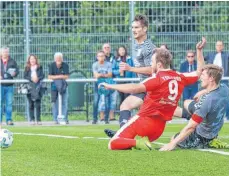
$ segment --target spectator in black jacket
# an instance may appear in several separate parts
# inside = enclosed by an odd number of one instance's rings
[[[0,124],[2,121],[2,115],[3,109],[2,111],[4,100],[5,102],[5,109],[6,121],[7,125],[14,125],[12,119],[12,113],[13,95],[14,90],[13,85],[13,83],[2,83],[0,86],[1,94],[1,98],[0,96],[1,101],[0,112]],[[18,67],[16,62],[12,59],[11,58],[9,54],[9,48],[5,47],[3,47],[0,52],[1,57],[0,70],[0,79],[6,80],[10,80],[17,76],[19,72]]]
[[[42,99],[41,90],[41,80],[44,79],[44,75],[43,70],[41,65],[39,64],[38,59],[35,55],[31,54],[28,58],[25,69],[24,74],[24,78],[30,81],[29,85],[30,85],[31,88],[27,96],[29,104],[29,113],[30,121],[32,125],[35,125],[35,117],[36,115],[37,124],[40,125],[41,125],[40,111],[41,111],[41,97]],[[34,115],[34,109],[36,109],[36,113]]]
[[[48,79],[51,79],[55,81],[51,83],[51,90],[52,108],[53,118],[56,124],[60,123],[59,122],[57,117],[58,115],[59,110],[58,109],[58,91],[62,96],[62,114],[59,114],[64,116],[64,120],[68,125],[68,92],[67,88],[66,83],[67,84],[65,80],[69,78],[69,67],[67,63],[63,62],[63,54],[59,52],[56,52],[54,56],[54,61],[56,62],[51,63],[49,67],[49,72]],[[64,88],[66,90],[59,90],[59,88],[62,89]],[[65,84],[66,85],[59,85],[61,84]]]

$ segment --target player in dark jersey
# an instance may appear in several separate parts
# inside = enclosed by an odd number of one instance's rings
[[[151,150],[151,142],[159,138],[163,132],[165,127],[166,121],[171,120],[183,90],[184,86],[192,84],[198,80],[198,76],[200,76],[204,62],[202,51],[204,44],[198,43],[197,46],[198,69],[194,72],[181,74],[181,73],[171,70],[170,67],[172,56],[168,50],[164,49],[155,49],[155,53],[152,57],[152,71],[155,75],[147,79],[143,82],[139,84],[128,84],[110,85],[102,82],[99,86],[103,86],[107,89],[112,89],[120,91],[126,93],[132,93],[147,92],[144,102],[139,111],[138,114],[131,118],[126,124],[121,127],[110,141],[109,144],[109,149],[114,150],[131,149],[129,148],[135,147],[138,149],[142,149]],[[139,140],[134,139],[137,135],[143,137]]]
[[[192,114],[191,118],[188,124],[184,127],[182,131],[174,136],[170,142],[170,143],[164,146],[159,150],[164,151],[168,151],[172,150],[177,146],[188,149],[193,148],[205,148],[209,147],[216,148],[229,148],[229,145],[217,139],[218,134],[223,125],[224,121],[224,116],[226,112],[226,106],[229,100],[229,91],[228,87],[224,84],[220,85],[220,81],[222,77],[223,73],[223,69],[216,65],[210,64],[203,67],[203,71],[200,78],[201,82],[201,87],[204,88],[199,94],[203,94],[197,102],[193,100],[186,100],[184,103],[184,107],[187,109],[188,113]],[[179,114],[185,114],[184,112]]]
[[[136,15],[132,23],[132,27],[133,37],[135,38],[134,47],[133,59],[134,63],[134,67],[130,67],[127,63],[122,62],[121,64],[120,62],[120,70],[127,71],[129,71],[137,73],[138,77],[142,80],[149,77],[152,73],[151,64],[151,60],[153,52],[152,51],[155,47],[150,39],[147,38],[148,22],[147,17],[144,15],[138,14],[140,15]],[[144,98],[146,94],[143,92],[140,93],[132,94],[125,99],[122,103],[120,107],[120,115],[119,119],[120,127],[126,123],[131,116],[131,110],[137,108],[141,105],[142,105]],[[105,129],[105,133],[110,137],[111,137],[117,132],[109,129]]]

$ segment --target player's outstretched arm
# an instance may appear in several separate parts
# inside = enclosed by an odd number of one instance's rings
[[[137,93],[146,92],[146,88],[145,88],[144,84],[139,83],[141,84],[114,84],[100,83],[99,85],[99,89],[102,85],[103,86],[107,89],[112,89],[125,93],[131,93],[133,94]]]
[[[183,73],[184,76],[189,77],[198,76],[199,78],[202,72],[202,69],[205,64],[203,53],[203,49],[206,44],[206,40],[205,37],[202,37],[202,41],[201,41],[196,44],[197,60],[197,70],[193,72],[187,73]]]
[[[196,48],[197,56],[197,71],[196,71],[198,76],[199,78],[202,72],[202,69],[205,64],[203,53],[203,49],[206,44],[206,38],[204,37],[202,37],[202,42],[201,40],[198,44],[197,42]]]
[[[149,67],[132,67],[126,63],[122,62],[119,64],[119,66],[120,70],[133,72],[135,73],[142,74],[151,75],[152,73],[152,69],[149,65]]]
[[[139,74],[152,75],[152,67],[130,67],[132,68],[128,71],[134,72]]]
[[[177,145],[178,144],[188,137],[195,129],[199,123],[195,122],[194,120],[190,119],[188,124],[184,127],[178,136],[170,141],[171,142],[163,146],[160,150],[161,151],[170,151],[174,149]]]

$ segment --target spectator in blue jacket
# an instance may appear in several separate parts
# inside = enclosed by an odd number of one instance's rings
[[[183,62],[180,67],[180,72],[182,73],[187,72],[191,72],[197,70],[197,63],[195,59],[195,52],[191,50],[188,50],[186,53],[186,61]],[[183,93],[183,101],[189,99],[193,99],[193,98],[198,91],[198,83],[195,83],[191,85],[185,87]]]
[[[116,58],[113,60],[112,65],[112,69],[113,77],[116,78],[135,78],[136,76],[137,75],[133,72],[125,71],[124,72],[120,71],[119,66],[119,65],[121,62],[125,62],[126,63],[132,67],[134,66],[134,64],[132,58],[129,56],[128,55],[127,50],[125,46],[121,46],[117,49]],[[119,92],[120,98],[120,105],[126,97],[130,95],[125,93]]]

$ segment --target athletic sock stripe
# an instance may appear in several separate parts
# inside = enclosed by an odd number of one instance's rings
[[[126,129],[128,127],[137,120],[140,116],[136,115],[135,116],[131,118],[128,122],[119,129],[113,137],[114,138],[118,137],[119,134],[125,130],[123,129]]]

